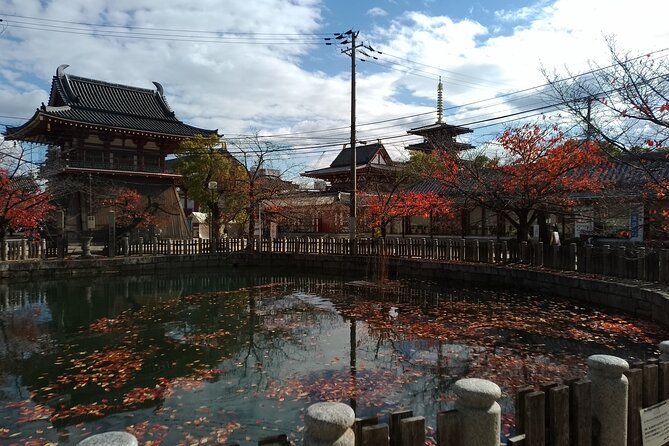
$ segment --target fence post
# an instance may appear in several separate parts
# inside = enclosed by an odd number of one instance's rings
[[[585,255],[585,270],[582,272],[589,273],[593,273],[596,271],[593,264],[592,263],[592,246],[590,245],[586,245],[584,249]],[[579,266],[579,271],[582,271],[580,267]]]
[[[575,446],[591,446],[592,442],[592,416],[591,387],[592,383],[588,380],[584,379],[572,381],[569,386],[570,387],[569,402],[570,432],[570,445]]]
[[[129,244],[129,237],[126,235],[122,237],[122,244],[123,254],[124,256],[128,256],[130,255]]]
[[[601,249],[602,251],[601,262],[602,260],[602,275],[609,275],[611,274],[611,270],[610,263],[611,263],[610,256],[610,246],[608,245],[603,245]]]
[[[591,396],[593,419],[594,424],[593,430],[594,446],[627,446],[627,428],[628,380],[623,374],[629,367],[628,362],[618,357],[607,355],[593,355],[588,358],[588,376],[592,383],[592,391]]]
[[[495,262],[495,257],[494,253],[495,249],[495,243],[493,240],[489,240],[488,243],[488,249],[486,262],[490,264],[496,263]]]
[[[576,252],[577,254],[577,247],[576,243],[570,243],[568,248],[569,262],[569,271],[576,271],[577,265]]]
[[[459,252],[459,260],[462,262],[464,262],[466,257],[466,241],[465,239],[461,239],[460,241]]]
[[[542,241],[538,242],[536,246],[535,259],[535,266],[543,267],[544,265],[544,244]]]
[[[658,278],[659,282],[665,283],[669,282],[669,249],[663,249],[659,251],[658,261],[659,263],[659,274]]]
[[[520,258],[522,263],[528,263],[528,242],[526,241],[522,241],[521,243],[520,250],[521,248]]]
[[[355,437],[352,427],[355,421],[355,413],[350,407],[343,403],[335,402],[320,402],[312,405],[308,407],[304,420],[305,424],[304,443],[305,446],[354,446],[355,442]]]
[[[626,248],[623,246],[619,246],[617,250],[617,276],[623,278],[625,277],[625,264]]]
[[[93,435],[77,443],[77,446],[101,446],[105,445],[124,446],[138,446],[138,441],[136,437],[126,432],[118,431],[113,431],[104,433]]]
[[[646,280],[646,267],[645,269],[646,255],[645,248],[640,246],[637,250],[637,274],[636,278],[640,280]]]
[[[490,381],[476,378],[465,378],[457,381],[454,386],[454,392],[458,398],[456,402],[456,408],[460,416],[461,424],[460,428],[462,445],[492,446],[499,446],[501,425],[501,409],[497,401],[501,396],[501,390],[496,384]]]
[[[144,255],[144,239],[143,237],[139,237],[139,249],[138,253],[141,257],[142,256]]]

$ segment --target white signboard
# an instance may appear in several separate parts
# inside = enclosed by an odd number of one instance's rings
[[[582,207],[577,210],[575,221],[575,232],[574,237],[579,238],[583,234],[588,235],[592,234],[594,230],[594,211],[593,207]]]
[[[629,224],[630,228],[630,241],[643,241],[644,210],[643,204],[630,208],[630,220]]]
[[[87,218],[87,229],[90,230],[94,230],[96,225],[96,220],[94,215],[89,215]]]
[[[642,442],[643,446],[665,446],[669,441],[669,399],[662,402],[644,409],[640,410],[641,425],[642,431]]]

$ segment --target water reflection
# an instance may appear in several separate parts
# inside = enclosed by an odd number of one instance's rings
[[[229,274],[197,274],[34,283],[21,287],[0,286],[0,416],[3,420],[0,440],[15,439],[19,444],[72,443],[98,430],[127,429],[145,441],[173,444],[214,441],[252,442],[275,433],[289,433],[295,440],[301,436],[301,416],[311,401],[338,400],[352,404],[359,416],[370,416],[407,406],[432,422],[437,412],[451,405],[453,382],[464,376],[485,377],[498,383],[509,395],[517,386],[582,375],[584,359],[592,353],[609,353],[627,357],[652,355],[657,342],[668,334],[657,326],[614,314],[595,313],[572,302],[507,291],[454,289],[419,283],[383,291],[341,279],[233,272]],[[507,413],[512,403],[508,397],[502,403]]]

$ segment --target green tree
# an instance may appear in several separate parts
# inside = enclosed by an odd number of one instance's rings
[[[225,222],[233,220],[239,216],[240,210],[244,208],[246,202],[243,187],[246,174],[244,167],[232,157],[217,135],[204,136],[197,135],[182,142],[179,150],[176,154],[175,171],[183,177],[183,183],[189,197],[201,205],[210,215],[210,223],[215,239],[220,233],[220,228]]]

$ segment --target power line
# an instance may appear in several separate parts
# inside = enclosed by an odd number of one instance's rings
[[[264,36],[303,36],[303,33],[271,33],[245,32],[213,30],[182,29],[172,28],[148,27],[141,27],[129,25],[117,25],[83,22],[49,19],[39,17],[10,14],[3,14],[3,16],[44,22],[59,23],[93,27],[131,29],[156,31],[183,32],[211,34],[228,34],[241,35]],[[333,33],[313,33],[310,35],[318,36],[333,35]]]

